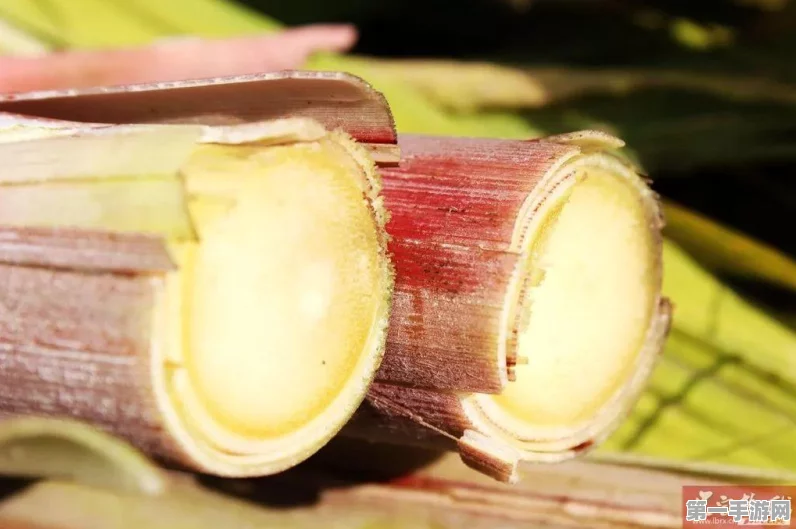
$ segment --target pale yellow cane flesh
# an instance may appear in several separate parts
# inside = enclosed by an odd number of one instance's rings
[[[544,224],[532,246],[526,265],[530,280],[525,293],[526,314],[519,326],[518,355],[527,358],[527,364],[516,366],[516,381],[509,383],[502,394],[492,397],[500,413],[533,427],[574,427],[591,420],[632,375],[651,320],[657,287],[655,272],[656,241],[638,186],[608,170],[596,167],[580,169],[576,175],[577,181],[562,199],[543,208]]]
[[[385,283],[377,224],[362,191],[365,180],[335,143],[325,141],[261,148],[246,146],[206,146],[196,153],[183,171],[192,200],[191,208],[200,241],[186,270],[191,276],[182,361],[193,389],[209,416],[221,427],[242,436],[261,438],[275,437],[292,432],[322,413],[352,376],[356,364],[363,354],[372,354],[371,334],[375,321],[383,315]]]

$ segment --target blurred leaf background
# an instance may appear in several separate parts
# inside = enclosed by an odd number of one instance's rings
[[[627,421],[594,457],[612,458],[618,453],[663,457],[684,462],[728,463],[796,472],[796,264],[793,258],[796,221],[796,2],[792,0],[469,0],[277,0],[168,0],[3,0],[0,4],[0,53],[27,55],[68,48],[103,48],[137,45],[179,35],[218,37],[278,31],[283,27],[316,22],[350,22],[357,26],[361,38],[350,55],[317,55],[310,60],[307,68],[346,70],[363,77],[385,93],[392,106],[400,132],[523,138],[595,126],[625,138],[635,161],[649,174],[666,203],[665,290],[676,306],[673,332],[649,387]]]

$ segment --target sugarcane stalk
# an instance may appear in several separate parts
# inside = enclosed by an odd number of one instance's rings
[[[398,114],[397,119],[402,126],[408,126],[411,130],[422,131],[437,131],[447,133],[455,133],[470,132],[477,129],[477,134],[498,135],[507,134],[506,127],[497,126],[494,119],[496,116],[492,113],[473,116],[465,125],[458,115],[455,119],[441,110],[438,106],[428,103],[421,97],[414,97],[417,91],[415,86],[409,86],[400,79],[393,81],[392,85],[379,79],[377,86],[384,91],[388,85],[395,88],[388,95],[394,104],[402,104],[406,112]],[[700,444],[697,438],[671,437],[667,440],[663,437],[668,434],[677,434],[679,428],[675,426],[669,429],[654,430],[653,435],[659,442],[641,445],[641,449],[651,452],[662,451],[675,455],[691,457],[691,453],[697,454],[706,447],[704,442]],[[712,377],[719,378],[729,374],[744,386],[750,385],[766,393],[766,398],[772,397],[773,391],[790,391],[786,386],[784,390],[775,376],[781,371],[783,365],[789,365],[781,360],[776,360],[773,364],[776,368],[770,373],[772,378],[765,380],[748,377],[745,365],[732,363],[725,366]],[[737,408],[728,407],[730,413],[723,411],[725,417],[738,419],[742,416],[750,418],[746,437],[753,438],[759,433],[762,437],[763,431],[769,432],[768,428],[761,425],[760,409],[753,403],[748,403],[747,407],[743,408],[744,412],[739,412]],[[746,339],[743,347],[729,347],[733,357],[755,360],[757,356],[757,344],[765,347],[769,342],[757,331],[749,332],[756,339]],[[603,85],[608,91],[613,91],[615,86],[620,90],[631,89],[638,87],[648,86],[646,74],[650,72],[630,78],[630,84],[616,83],[614,78],[610,79],[607,77],[603,79],[604,83],[595,84],[596,89]],[[736,460],[749,462],[753,456],[766,457],[766,448],[757,442],[750,450],[745,450],[741,453],[737,451],[727,453],[726,458],[738,457]],[[690,291],[696,283],[688,282],[682,282],[682,288],[672,290],[671,294],[677,294],[675,301],[678,306],[689,302],[690,297]],[[716,79],[715,88],[707,87],[709,91],[728,95],[734,97],[735,85],[732,78],[728,78],[725,84],[722,79]],[[689,347],[680,347],[684,341],[675,339],[670,344],[674,341],[675,345],[669,349],[672,355],[678,353],[680,357],[688,356],[692,361],[697,356],[693,354],[694,349],[693,342],[689,341]],[[506,118],[513,123],[520,123],[519,127],[512,129],[511,135],[523,136],[534,133],[522,119],[518,117],[511,116]],[[741,329],[745,321],[744,316],[739,313],[732,317],[726,313],[715,320],[724,321],[723,327],[734,325]],[[702,75],[690,76],[691,81],[685,80],[685,76],[680,75],[682,82],[678,81],[680,88],[701,89],[698,84],[703,77]],[[724,356],[725,350],[717,351],[708,342],[700,347],[701,356],[718,358]],[[464,83],[455,78],[444,90],[436,90],[435,94],[448,96],[451,88],[460,88]],[[765,93],[760,95],[764,98],[778,98],[780,94],[785,93],[778,89],[766,91],[763,85],[768,83],[761,83]],[[171,2],[166,8],[164,3],[164,11],[171,9],[180,16],[171,18],[172,25],[176,20],[183,20],[181,10]],[[697,403],[706,407],[715,406],[715,404],[697,396],[693,400],[694,404],[691,408],[697,408]],[[729,439],[726,433],[711,431],[718,438],[724,438],[727,444],[734,444],[739,439]],[[467,97],[479,96],[482,84],[470,91],[465,90]],[[492,82],[487,88],[503,87],[507,85],[505,77],[498,82]],[[768,437],[772,442],[782,443],[782,436],[772,432]],[[688,250],[699,249],[710,242],[701,237],[699,245],[695,244]],[[693,374],[697,379],[703,367],[700,363],[697,367],[687,366],[693,370]],[[716,262],[725,266],[729,265],[734,269],[735,261],[725,259]],[[683,135],[683,127],[669,127],[673,130],[677,129],[678,136],[686,137],[690,134]],[[766,349],[773,352],[779,347],[779,353],[784,354],[788,349],[778,346]],[[641,412],[651,411],[645,407],[639,407],[639,421],[645,420]],[[75,42],[75,38],[65,30],[60,32],[70,41]],[[699,390],[706,384],[713,384],[714,380],[706,380],[697,386]],[[664,374],[670,371],[662,372],[658,379],[661,385],[665,385]],[[745,149],[740,149],[746,153],[755,152],[754,146],[750,147],[747,145]],[[697,131],[689,136],[710,137],[710,133],[706,135]],[[665,157],[669,160],[682,160],[681,156],[672,155]],[[667,257],[667,262],[675,260],[679,257],[670,253]],[[468,101],[462,96],[460,101],[463,106],[467,106]],[[726,163],[727,149],[720,151]],[[749,310],[748,314],[759,315],[761,311]],[[23,0],[17,4],[26,6],[33,5]],[[507,104],[513,105],[513,96],[509,95]],[[223,23],[214,18],[214,23],[220,28]],[[61,2],[66,6],[71,8],[74,2]],[[75,5],[75,12],[81,13],[85,11]],[[718,452],[724,449],[718,448],[712,457],[719,457]],[[485,76],[479,73],[476,78],[479,82]],[[113,38],[117,37],[118,31],[114,31],[109,37]],[[691,421],[696,420],[693,414],[686,418]],[[454,78],[446,72],[445,71],[445,79]],[[783,461],[775,462],[769,460],[767,464],[778,464]],[[159,8],[161,4],[157,3],[147,3]],[[202,24],[200,23],[193,29],[202,29]],[[748,88],[755,89],[755,83],[751,83]],[[343,63],[338,63],[334,68],[341,68]],[[671,145],[671,141],[657,143]],[[491,76],[497,73],[493,70],[489,70]],[[670,231],[671,235],[676,238],[675,231]],[[195,24],[195,18],[192,17],[190,23]],[[723,120],[713,121],[713,123],[719,122],[720,127]],[[557,82],[558,89],[564,86]],[[656,76],[650,76],[649,79],[655,80]],[[131,18],[127,17],[123,22],[127,22]],[[770,83],[768,87],[777,88]],[[767,153],[772,152],[770,145]],[[536,92],[527,92],[533,96]],[[39,15],[43,19],[47,20],[43,15]],[[611,72],[612,75],[621,72]],[[679,323],[675,321],[675,327]],[[714,411],[710,414],[715,416]],[[743,92],[738,94],[743,96]],[[542,98],[543,103],[546,98]],[[652,395],[647,395],[652,399]],[[780,19],[783,17],[774,17]],[[562,93],[566,93],[565,89]],[[744,311],[744,315],[748,312]]]
[[[382,169],[385,200],[393,218],[388,226],[398,275],[387,353],[368,396],[368,405],[347,429],[355,436],[407,442],[454,441],[467,463],[501,480],[514,481],[517,460],[560,461],[587,449],[608,435],[636,399],[660,350],[669,325],[669,303],[661,297],[661,221],[655,197],[632,170],[604,151],[619,144],[610,136],[587,132],[532,142],[414,137],[401,137],[402,164]]]
[[[309,119],[292,119],[216,128],[186,125],[72,127],[71,134],[40,127],[25,139],[0,132],[2,228],[0,236],[3,312],[1,316],[0,409],[5,416],[38,415],[81,418],[128,439],[147,452],[197,470],[231,476],[267,474],[283,470],[308,457],[338,431],[361,402],[383,353],[392,286],[392,268],[386,254],[385,215],[379,194],[380,183],[367,152],[342,132],[331,132]]]
[[[369,405],[346,431],[357,436],[437,443],[456,448],[470,465],[501,480],[514,481],[519,460],[559,461],[583,451],[607,436],[638,393],[660,349],[669,324],[669,305],[661,296],[661,220],[656,198],[632,167],[607,152],[623,144],[605,133],[587,132],[532,142],[404,137],[396,147],[388,109],[373,106],[384,101],[365,85],[346,78],[342,81],[363,101],[342,116],[334,116],[318,91],[308,109],[368,145],[385,145],[391,152],[406,151],[398,165],[393,158],[381,158],[385,200],[392,216],[390,250],[398,267],[395,302],[385,357],[369,392]],[[246,95],[284,85],[296,87],[305,74],[287,73],[253,79],[221,79],[170,87],[146,86],[70,93],[23,94],[4,106],[40,116],[101,121],[109,120],[228,123],[252,114]],[[341,77],[326,75],[312,82],[339,91]],[[173,109],[164,103],[179,98],[183,105]],[[259,109],[274,107],[259,99]],[[99,112],[98,105],[110,109],[107,116]]]

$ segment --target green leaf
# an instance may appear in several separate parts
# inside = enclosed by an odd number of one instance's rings
[[[110,2],[103,0],[4,0],[0,6],[0,19],[54,47],[73,48],[113,47],[143,45],[162,38],[188,35],[210,37],[224,37],[256,32],[274,31],[280,28],[280,24],[258,13],[244,8],[238,4],[221,0],[126,0],[122,2]]]
[[[705,265],[714,270],[767,281],[796,291],[796,261],[775,248],[757,241],[737,231],[724,226],[696,212],[669,201],[664,201],[664,212],[666,220],[665,234]]]
[[[667,242],[664,255],[664,291],[675,305],[673,327],[662,358],[644,395],[627,420],[604,446],[604,450],[623,450],[677,459],[751,465],[760,467],[796,469],[796,455],[792,448],[796,443],[796,333],[739,296],[711,275],[675,244]]]

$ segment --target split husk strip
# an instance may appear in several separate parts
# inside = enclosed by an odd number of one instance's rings
[[[180,82],[159,83],[77,90],[58,90],[23,93],[0,97],[0,111],[45,118],[90,123],[198,123],[204,125],[231,125],[255,121],[302,117],[316,120],[329,129],[342,129],[368,147],[377,162],[395,162],[399,155],[395,147],[396,133],[393,118],[384,96],[358,77],[339,72],[282,71],[255,75]]]
[[[260,475],[284,470],[311,455],[338,431],[360,403],[383,354],[392,286],[392,269],[386,254],[385,215],[379,194],[380,182],[368,153],[342,132],[331,132],[309,119],[284,119],[223,128],[189,125],[95,126],[81,128],[70,122],[63,131],[22,120],[0,130],[2,228],[0,234],[1,297],[7,309],[0,319],[3,340],[0,413],[13,416],[40,415],[78,418],[120,435],[147,452],[201,471],[229,476]],[[38,138],[19,139],[21,129]]]
[[[632,403],[651,368],[668,328],[669,306],[660,296],[660,216],[656,198],[632,168],[606,152],[623,144],[615,138],[593,131],[532,142],[446,139],[405,137],[399,146],[409,150],[396,167],[392,158],[382,157],[386,199],[392,213],[390,250],[398,266],[395,304],[385,357],[370,393],[370,404],[387,417],[365,419],[367,410],[349,431],[368,437],[383,437],[379,424],[386,422],[387,432],[404,429],[402,441],[453,442],[468,463],[501,480],[514,480],[519,459],[555,461],[572,456],[604,438]],[[98,103],[109,109],[108,118],[196,123],[211,115],[213,124],[245,118],[247,95],[282,81],[294,87],[308,76],[300,72],[285,72],[278,78],[219,79],[173,85],[20,95],[4,107],[41,116],[100,121]],[[397,151],[389,142],[393,131],[387,106],[380,112],[371,106],[349,111],[344,118],[330,118],[372,148],[375,139]],[[563,390],[583,377],[591,381],[577,398]],[[576,337],[580,332],[596,341],[592,347],[577,339],[555,345],[564,336]],[[350,78],[345,80],[369,101],[381,101]],[[591,238],[580,235],[582,221],[596,230]],[[324,76],[323,82],[333,90],[339,77]],[[164,103],[177,98],[188,102],[174,109]],[[607,313],[616,316],[602,319],[604,333],[592,323]],[[318,96],[314,106],[325,109],[323,98]],[[579,290],[565,286],[581,281]],[[618,232],[615,240],[603,234]]]

